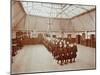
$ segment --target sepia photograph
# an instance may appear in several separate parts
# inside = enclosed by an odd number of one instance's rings
[[[88,70],[92,70],[96,69],[96,5],[75,4],[63,3],[44,2],[34,1],[24,1],[11,0],[11,48],[11,74],[31,74],[35,73],[52,72],[73,71]]]

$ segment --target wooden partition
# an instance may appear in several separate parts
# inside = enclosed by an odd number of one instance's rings
[[[80,44],[81,36],[82,35],[76,35],[76,43],[79,44]]]

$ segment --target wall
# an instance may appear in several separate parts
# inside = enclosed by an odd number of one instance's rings
[[[51,25],[50,29],[51,28],[50,30],[53,31],[94,31],[95,29],[95,11],[92,11],[92,12],[82,15],[71,20],[65,19],[50,19],[52,24]],[[43,31],[48,31],[49,25],[49,18],[42,17],[32,16],[27,16],[26,19],[25,29],[28,30],[26,29],[30,30]]]
[[[71,21],[66,19],[61,19],[63,20],[59,19],[52,19],[51,17],[51,19],[44,17],[30,16],[30,15],[26,17],[26,20],[25,29],[28,30],[43,31],[49,31],[47,30],[54,31],[72,31],[73,29],[72,25],[70,25],[71,23]],[[49,19],[51,24],[49,28]]]
[[[11,4],[12,8],[11,7],[12,14],[12,18],[11,16],[12,22],[12,26],[11,24],[12,28],[12,36],[14,39],[15,35],[16,30],[21,30],[21,28],[23,28],[25,24],[25,18],[26,14],[22,6],[21,7],[21,3],[18,1],[16,1],[12,0],[12,6]]]
[[[95,11],[91,11],[93,12],[90,12],[86,14],[82,15],[71,20],[72,22],[73,27],[74,25],[74,30],[77,31],[95,31],[95,25],[96,27],[95,23],[96,25],[95,20]]]

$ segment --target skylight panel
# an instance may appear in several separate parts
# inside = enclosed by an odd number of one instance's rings
[[[86,12],[86,10],[78,8],[74,9],[76,10],[70,11],[76,14],[75,16],[80,14],[84,12]]]
[[[80,5],[82,6],[76,5],[76,7],[82,9],[86,10],[90,10],[95,8],[95,6],[90,6],[84,5],[86,6]]]
[[[71,6],[66,10],[65,11],[66,15],[67,14],[76,9],[76,7],[75,6]]]
[[[49,3],[34,2],[21,2],[23,7],[25,11],[28,15],[33,15],[46,17],[59,18],[71,18],[75,16],[80,15],[80,14],[88,11],[95,8],[95,6],[83,5],[77,5],[67,4],[63,4]]]

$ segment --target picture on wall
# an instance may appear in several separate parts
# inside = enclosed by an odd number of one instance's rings
[[[46,72],[73,71],[78,70],[76,71],[83,70],[92,70],[96,69],[96,6],[94,5],[77,4],[61,3],[46,2],[30,1],[11,0],[11,48],[11,74],[29,74]]]

